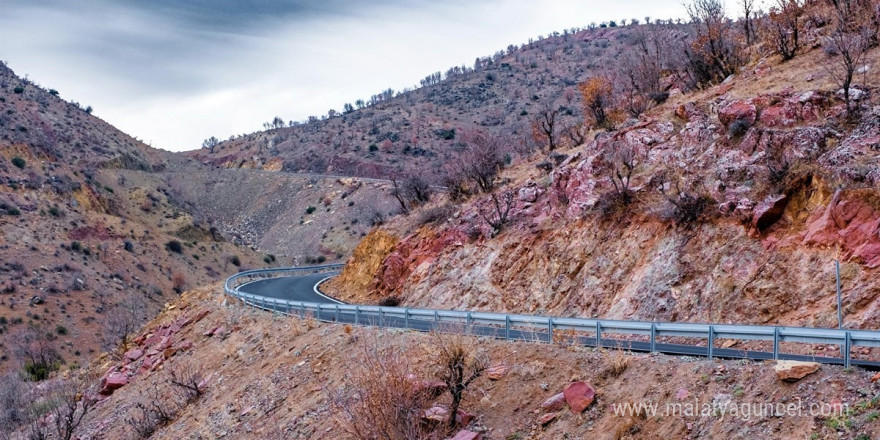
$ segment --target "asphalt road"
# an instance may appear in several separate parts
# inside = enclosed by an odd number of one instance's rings
[[[432,320],[386,316],[380,318],[350,312],[334,311],[331,305],[341,303],[318,292],[316,285],[323,280],[336,275],[335,271],[294,277],[274,278],[256,281],[239,286],[239,290],[246,293],[266,297],[324,304],[329,304],[315,318],[320,320],[343,323],[376,325],[386,327],[407,328],[426,332],[437,328],[438,324]],[[471,324],[467,330],[476,335],[504,339],[547,342],[550,338],[548,331],[512,329],[508,330],[503,327]],[[598,341],[593,337],[577,337],[577,344],[594,347],[619,348],[632,351],[651,352],[650,342],[630,341],[609,338],[602,338]],[[705,357],[709,354],[706,346],[661,343],[657,342],[655,346],[656,351],[667,354]],[[772,353],[715,347],[712,355],[719,358],[765,360],[774,358]],[[826,364],[843,364],[843,358],[797,355],[780,353],[780,359],[822,362]],[[880,362],[853,359],[850,363],[873,370],[880,370]],[[296,307],[277,311],[293,314],[297,314]],[[448,323],[441,323],[439,326],[448,326]]]

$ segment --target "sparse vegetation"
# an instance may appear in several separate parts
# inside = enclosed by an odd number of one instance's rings
[[[26,166],[26,160],[22,158],[17,156],[12,158],[11,163],[15,166],[20,169],[24,169]]]

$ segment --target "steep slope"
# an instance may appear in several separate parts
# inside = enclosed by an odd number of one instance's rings
[[[48,349],[47,367],[56,368],[58,362],[81,365],[102,346],[110,348],[175,294],[189,287],[212,282],[240,266],[267,265],[262,254],[236,246],[224,239],[222,231],[212,231],[176,200],[163,182],[166,174],[180,173],[190,160],[151,148],[124,134],[78,106],[61,100],[54,90],[47,90],[17,76],[4,65],[0,67],[0,293],[0,370],[28,368],[33,350],[43,347]],[[293,261],[268,260],[272,264],[289,264]]]
[[[672,96],[669,101],[616,131],[596,134],[583,146],[565,151],[566,159],[548,175],[534,167],[543,156],[505,172],[513,196],[510,213],[499,234],[485,219],[498,215],[490,197],[480,195],[452,211],[452,215],[417,229],[413,221],[400,221],[385,229],[397,242],[369,249],[374,240],[366,240],[354,255],[369,255],[383,264],[366,267],[357,259],[328,287],[345,299],[375,302],[393,295],[406,305],[651,320],[764,323],[836,327],[835,259],[840,258],[845,322],[850,327],[875,328],[880,320],[880,229],[880,154],[880,116],[874,98],[863,92],[862,116],[856,124],[847,123],[844,106],[825,67],[826,55],[817,49],[785,63],[763,58],[720,86],[693,94]],[[620,203],[613,183],[620,185],[626,157],[632,166],[632,204]],[[877,73],[871,69],[861,81],[877,85]],[[865,63],[876,63],[878,54],[874,48]]]

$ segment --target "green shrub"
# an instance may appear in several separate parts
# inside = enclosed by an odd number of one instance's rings
[[[309,206],[306,210],[306,214],[311,214],[315,212],[316,211],[316,207],[314,206]]]
[[[183,250],[183,246],[180,241],[174,240],[172,240],[166,243],[166,249],[172,252],[180,254]]]
[[[70,245],[70,249],[73,251],[80,252],[84,249],[83,248],[82,244],[78,241],[72,241]]]
[[[48,213],[53,217],[60,217],[62,216],[62,212],[58,206],[53,206],[49,208]]]
[[[25,89],[21,86],[18,86],[14,88],[13,91],[15,94],[21,94],[23,93]]]
[[[369,152],[375,152],[379,150],[378,146],[375,144],[370,144],[368,148]]]
[[[20,211],[18,208],[12,207],[10,207],[6,209],[6,214],[12,216],[16,216],[20,215]]]
[[[61,325],[58,325],[56,328],[56,333],[60,335],[66,335],[68,334],[68,330],[65,326]]]
[[[12,164],[20,169],[24,169],[26,165],[26,161],[22,158],[17,156],[11,159]]]
[[[239,257],[236,255],[234,255],[229,258],[229,262],[235,266],[238,267],[241,265],[241,261]]]

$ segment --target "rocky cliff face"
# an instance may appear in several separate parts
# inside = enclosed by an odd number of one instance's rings
[[[378,270],[365,269],[372,284],[354,289],[376,299],[392,296],[403,298],[406,305],[651,320],[733,322],[836,327],[834,259],[841,259],[844,309],[847,326],[875,328],[880,319],[877,296],[880,291],[880,206],[878,150],[880,143],[880,112],[869,108],[855,127],[843,121],[844,105],[831,94],[815,90],[786,90],[745,98],[733,96],[727,83],[707,93],[713,100],[679,101],[657,109],[650,117],[614,132],[597,134],[595,139],[574,151],[547,176],[525,165],[508,173],[515,196],[507,224],[498,235],[483,218],[492,208],[488,197],[474,198],[440,226],[427,226],[403,238],[390,252],[366,239],[357,254],[383,258]],[[635,202],[609,210],[606,202],[613,190],[614,163],[608,152],[631,151],[635,170],[629,183]],[[344,273],[338,284],[345,284],[351,273]]]

